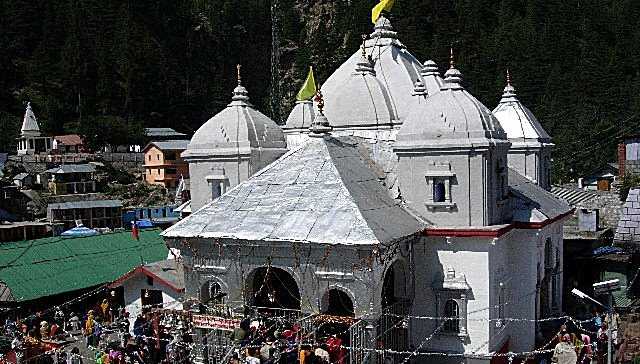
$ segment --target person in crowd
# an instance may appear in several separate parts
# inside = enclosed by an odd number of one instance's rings
[[[105,297],[100,305],[100,314],[103,319],[104,322],[109,323],[111,322],[110,311],[110,306],[108,301]]]
[[[573,346],[571,343],[571,338],[569,334],[565,334],[561,337],[561,341],[555,346],[552,359],[552,363],[563,364],[577,364],[577,355]]]
[[[606,363],[607,359],[608,349],[608,339],[607,332],[608,328],[607,323],[602,323],[601,327],[597,332],[596,353],[597,363],[602,364]]]
[[[245,363],[248,364],[260,364],[259,354],[258,354],[256,349],[252,348],[248,348],[250,349],[247,349],[247,355],[245,359]]]
[[[592,349],[591,340],[590,336],[585,334],[581,334],[582,345],[579,349],[578,358],[578,364],[590,364],[591,362],[593,350]]]
[[[322,363],[328,364],[330,362],[330,358],[329,353],[326,349],[326,345],[322,344],[316,348],[314,353],[315,353],[316,358]]]
[[[67,356],[67,364],[83,364],[83,362],[82,358],[80,354],[80,351],[78,347],[73,347],[71,351],[70,355]]]
[[[95,346],[93,336],[95,325],[94,311],[93,310],[89,310],[84,326],[84,334],[86,339],[86,343],[88,347],[92,347]]]

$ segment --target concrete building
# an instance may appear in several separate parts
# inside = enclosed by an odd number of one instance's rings
[[[150,142],[143,150],[144,155],[145,179],[146,183],[151,184],[161,185],[168,189],[175,189],[178,185],[181,178],[189,179],[189,168],[187,162],[181,157],[181,153],[186,149],[189,142],[188,140],[169,140],[167,141],[158,141]]]
[[[47,182],[47,187],[50,193],[56,195],[79,194],[92,193],[97,192],[96,183],[94,176],[96,169],[92,164],[65,164],[47,170],[44,172]]]
[[[18,138],[17,151],[19,155],[47,153],[52,149],[52,138],[47,136],[42,136],[36,117],[29,102],[26,109],[22,124],[20,136]]]
[[[63,154],[70,153],[80,153],[85,152],[84,143],[81,136],[76,134],[71,134],[67,135],[61,135],[53,137],[52,152],[57,153]]]
[[[248,91],[241,83],[240,71],[238,67],[238,86],[234,89],[231,103],[227,107],[203,124],[195,133],[182,157],[189,165],[191,200],[191,207],[194,211],[223,194],[275,160],[286,152],[286,142],[281,128],[272,120],[254,108],[250,102]]]
[[[389,21],[382,15],[365,45],[331,75],[322,87],[323,98],[315,105],[303,101],[295,105],[285,127],[289,151],[272,163],[268,155],[259,160],[267,166],[237,179],[212,202],[194,206],[193,213],[163,233],[171,247],[178,248],[186,266],[186,293],[207,301],[207,292],[225,292],[229,305],[295,309],[302,312],[354,316],[376,331],[372,333],[388,350],[449,353],[459,362],[489,362],[496,352],[533,350],[537,328],[536,319],[559,312],[562,306],[562,225],[572,208],[509,164],[511,142],[495,115],[462,86],[462,75],[452,60],[443,80],[434,62],[419,63],[400,42]],[[216,116],[207,127],[214,131],[237,120],[237,113]],[[212,144],[199,150],[201,160],[228,151],[228,146]],[[190,163],[191,176],[210,174],[211,166]],[[208,201],[209,190],[193,188],[192,200]],[[449,362],[445,355],[422,357],[418,354],[415,361]],[[243,162],[226,161],[225,169],[238,168]],[[368,343],[353,329],[350,339]],[[382,353],[393,361],[400,358],[393,353]]]

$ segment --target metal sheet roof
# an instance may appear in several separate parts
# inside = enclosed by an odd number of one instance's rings
[[[291,151],[247,180],[164,232],[164,237],[189,237],[224,238],[244,240],[289,241],[335,244],[370,244],[390,242],[414,234],[424,227],[394,200],[388,194],[357,149],[357,144],[353,138],[328,138],[312,138],[305,144]]]
[[[182,137],[186,136],[186,134],[178,132],[172,128],[145,128],[145,136],[152,137]]]
[[[158,149],[163,150],[185,150],[189,144],[189,140],[169,140],[165,141],[152,141],[144,148],[145,152],[149,147],[153,145],[157,147]]]
[[[0,245],[0,280],[8,286],[15,301],[25,301],[86,288],[113,281],[137,266],[166,259],[168,250],[157,230],[144,230],[139,233],[140,240],[132,239],[130,232],[124,232],[98,235],[89,237],[69,238],[56,237],[20,242],[4,243]]]
[[[525,220],[522,215],[517,214],[522,211],[514,211],[514,219],[519,221],[523,220],[527,223],[532,218],[537,220],[552,219],[571,211],[571,207],[567,203],[556,196],[552,193],[542,188],[527,178],[518,173],[516,170],[509,168],[508,173],[508,184],[511,191],[525,203],[518,207],[534,210],[528,214],[529,220]],[[538,215],[543,214],[543,216]]]
[[[53,203],[49,204],[47,208],[50,210],[53,209],[70,209],[93,208],[100,208],[119,207],[123,206],[121,200],[94,200],[90,201],[79,201],[71,202]]]
[[[88,164],[65,164],[60,166],[49,169],[45,171],[46,173],[55,174],[80,173],[92,173],[97,171],[94,165]]]

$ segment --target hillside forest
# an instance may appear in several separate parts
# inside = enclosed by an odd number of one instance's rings
[[[370,12],[376,0],[0,0],[0,151],[13,151],[26,101],[30,101],[44,131],[50,134],[81,133],[92,147],[136,142],[145,126],[166,126],[192,134],[202,123],[226,106],[236,81],[235,64],[242,64],[243,80],[256,107],[280,123],[285,121],[309,66],[313,65],[320,83],[358,48],[362,35],[372,32]],[[491,109],[498,103],[505,81],[505,70],[509,68],[520,99],[532,110],[555,141],[553,176],[557,183],[590,173],[606,163],[615,161],[615,150],[620,136],[637,132],[640,103],[640,1],[625,0],[397,0],[390,17],[402,41],[420,61],[433,59],[445,70],[451,45],[455,50],[458,67],[463,73],[466,87]]]

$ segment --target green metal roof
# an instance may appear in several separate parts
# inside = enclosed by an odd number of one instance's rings
[[[120,232],[86,237],[70,238],[54,237],[20,242],[0,243],[0,281],[5,283],[10,290],[14,301],[25,301],[91,287],[113,281],[138,266],[166,259],[168,254],[168,250],[158,230],[140,230],[139,240],[133,239],[130,232]]]

